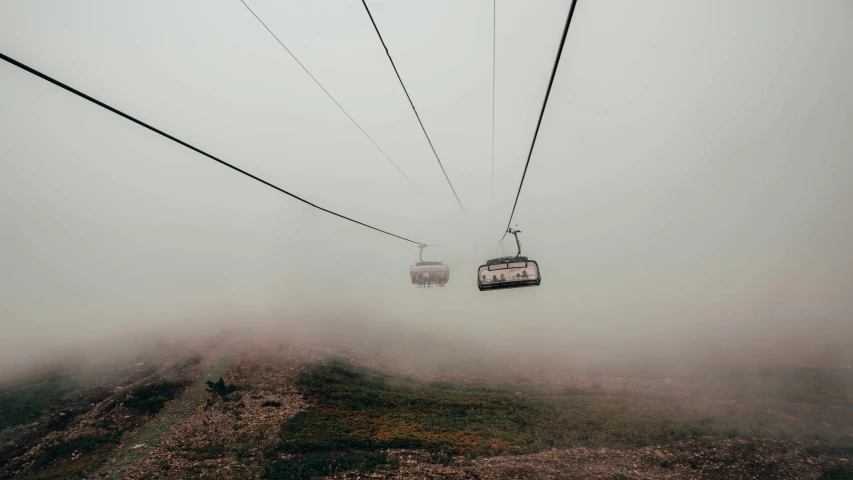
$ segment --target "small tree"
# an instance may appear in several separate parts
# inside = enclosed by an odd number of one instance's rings
[[[233,384],[226,385],[222,377],[220,377],[218,381],[215,383],[209,380],[207,382],[207,387],[206,391],[212,393],[216,393],[220,395],[220,396],[224,396],[236,390],[237,390],[237,386]]]

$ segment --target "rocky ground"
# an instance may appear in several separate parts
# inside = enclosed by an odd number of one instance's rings
[[[392,451],[395,463],[371,473],[351,472],[328,478],[349,479],[377,478],[382,479],[418,478],[429,479],[601,479],[617,480],[698,479],[818,479],[853,478],[853,469],[849,469],[851,454],[840,455],[829,446],[820,442],[780,441],[757,439],[719,439],[699,437],[673,444],[635,449],[605,448],[594,449],[584,448],[554,449],[533,454],[489,457],[466,461],[462,460],[446,465],[429,463],[428,456],[418,451]]]
[[[69,386],[32,420],[14,424],[14,416],[3,417],[8,424],[0,433],[0,478],[126,478],[130,479],[229,478],[320,478],[581,479],[794,478],[827,480],[853,478],[853,415],[846,377],[837,377],[837,372],[788,370],[763,375],[762,385],[725,375],[691,378],[613,376],[533,368],[504,375],[490,376],[417,367],[361,352],[346,352],[320,345],[283,345],[279,342],[234,342],[226,348],[185,349],[143,358]],[[302,433],[323,412],[351,420],[334,403],[321,407],[305,386],[308,367],[332,359],[357,366],[388,380],[442,386],[449,398],[432,395],[436,403],[464,401],[477,387],[490,392],[489,402],[508,402],[518,408],[558,408],[541,402],[569,390],[571,401],[610,402],[614,405],[662,405],[631,410],[631,415],[667,414],[665,421],[649,424],[650,433],[627,441],[621,436],[608,437],[608,422],[585,425],[583,431],[606,430],[597,436],[572,436],[556,429],[553,434],[570,440],[549,439],[554,448],[529,436],[493,431],[500,450],[518,453],[498,456],[459,441],[439,428],[460,418],[435,418],[424,424],[421,410],[406,415],[401,408],[371,411],[356,430],[341,433],[335,424],[327,429],[348,442],[357,436],[358,443],[300,446],[288,441],[297,417]],[[40,377],[0,387],[0,400],[31,416],[25,407],[39,403],[25,395],[44,396],[45,381]],[[728,428],[728,433],[691,434],[651,431],[668,428],[689,410]],[[395,402],[420,400],[405,387],[366,393]],[[396,430],[368,431],[383,422],[394,425]],[[492,427],[487,424],[472,434],[482,439]],[[368,381],[355,378],[360,389],[371,387]],[[530,392],[545,392],[541,398],[526,399]],[[330,395],[350,395],[344,390],[331,390]],[[209,386],[222,377],[222,389]],[[355,458],[349,454],[352,444],[358,446]],[[322,462],[337,462],[333,469]]]

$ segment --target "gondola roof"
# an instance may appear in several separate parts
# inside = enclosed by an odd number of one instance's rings
[[[510,263],[524,262],[528,262],[528,257],[524,256],[513,256],[511,257],[504,257],[493,259],[487,260],[487,265],[494,265]]]

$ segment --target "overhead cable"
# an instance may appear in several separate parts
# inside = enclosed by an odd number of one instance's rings
[[[387,56],[414,112],[425,136],[444,175],[463,213],[467,216],[465,209],[454,188],[429,136],[406,88],[381,34],[365,0],[361,0],[378,36]]]
[[[492,66],[492,132],[491,179],[491,198],[492,208],[494,205],[494,184],[495,162],[495,94],[496,62],[496,0],[493,0],[493,33]]]
[[[577,0],[571,0],[571,3],[559,46],[550,78],[538,120],[525,166],[510,217],[501,240],[505,237],[509,230],[518,201],[536,141],[542,121],[559,63],[569,27],[573,16]]]
[[[418,245],[423,245],[423,243],[406,238],[359,221],[319,206],[233,165],[152,126],[98,100],[64,83],[49,76],[10,57],[0,52],[0,58],[67,91],[116,114],[168,139],[194,151],[216,162],[291,197],[312,207],[340,218],[384,234]]]
[[[397,170],[409,183],[423,195],[423,191],[410,179],[390,157],[367,133],[341,105],[300,61],[285,45],[279,38],[251,8],[244,0],[240,0],[245,7],[295,61],[349,119],[377,149]]]

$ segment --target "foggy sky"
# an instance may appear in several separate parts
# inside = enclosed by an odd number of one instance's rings
[[[577,8],[514,221],[522,230],[523,253],[541,263],[541,287],[486,293],[476,291],[476,268],[488,258],[514,252],[512,241],[497,245],[512,206],[570,1],[497,2],[495,196],[491,192],[491,1],[373,0],[370,8],[469,217],[460,212],[359,1],[250,1],[254,10],[426,195],[414,190],[237,1],[0,1],[0,51],[326,208],[436,247],[424,255],[451,265],[451,282],[443,289],[419,290],[409,284],[408,267],[417,260],[417,247],[318,212],[3,62],[0,66],[0,362],[41,354],[94,337],[192,323],[309,322],[313,317],[366,318],[556,350],[690,352],[701,346],[744,348],[800,339],[817,345],[853,343],[853,128],[853,3],[846,0],[665,1],[581,0]]]

